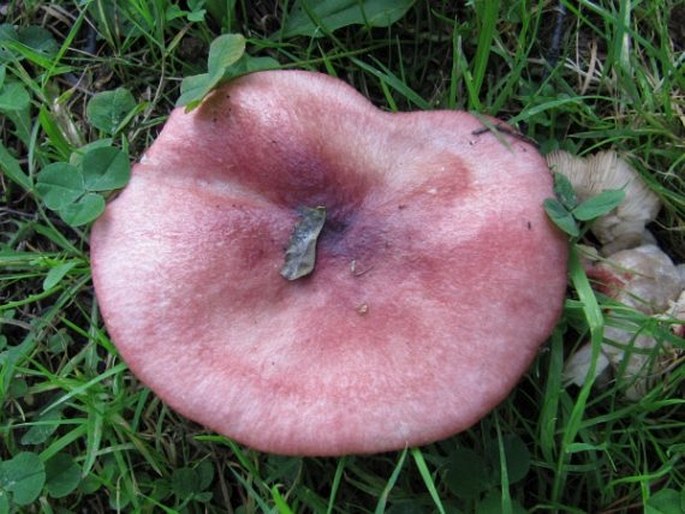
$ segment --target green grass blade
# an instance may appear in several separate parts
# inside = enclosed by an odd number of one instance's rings
[[[473,63],[473,69],[472,73],[473,85],[472,89],[469,89],[469,109],[483,111],[480,95],[493,43],[500,5],[500,0],[490,0],[476,3],[476,8],[479,13],[478,43]]]
[[[565,479],[567,474],[566,465],[570,459],[569,449],[574,442],[580,430],[587,403],[594,380],[595,368],[603,340],[603,316],[596,297],[584,270],[576,247],[572,245],[569,260],[569,275],[579,298],[585,318],[589,328],[592,347],[591,365],[585,382],[582,386],[565,427],[561,443],[561,449],[557,465],[557,471],[553,487],[552,499],[557,501],[565,486]]]
[[[347,461],[347,457],[343,456],[338,460],[332,482],[326,514],[332,514],[335,506],[335,501],[340,485]]]
[[[422,478],[437,509],[440,514],[445,514],[445,510],[432,477],[426,463],[421,450],[417,448],[412,448],[411,453],[417,467]]]
[[[388,498],[391,491],[396,484],[405,461],[408,451],[406,447],[399,456],[397,463],[380,496],[374,512],[376,514],[382,514],[385,512]]]

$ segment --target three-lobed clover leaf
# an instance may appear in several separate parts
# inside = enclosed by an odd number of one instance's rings
[[[73,159],[75,164],[60,162],[48,165],[37,176],[36,191],[48,208],[57,212],[66,223],[72,226],[79,226],[87,224],[101,215],[105,208],[105,199],[101,193],[124,187],[130,178],[131,169],[127,154],[121,150],[109,146],[103,147],[93,146],[81,158]]]
[[[74,227],[87,224],[99,217],[105,209],[105,196],[107,192],[123,188],[130,178],[131,169],[127,153],[112,146],[112,138],[101,138],[71,152],[69,162],[55,162],[44,167],[38,175],[34,190],[43,201],[46,207],[57,212],[66,223]],[[109,135],[115,135],[135,114],[139,107],[131,93],[125,87],[99,93],[90,99],[86,108],[87,116],[92,126]],[[0,151],[0,162],[4,156]]]
[[[60,452],[51,457],[45,464],[46,482],[46,487],[47,491],[52,498],[61,498],[69,495],[74,491],[81,481],[81,468],[72,458],[69,454]]]
[[[554,186],[555,198],[549,198],[544,201],[543,206],[548,216],[560,229],[573,238],[579,237],[581,233],[578,221],[588,222],[607,214],[620,205],[625,197],[625,191],[618,189],[608,189],[593,197],[587,199],[579,204],[570,181],[562,174],[554,172]]]
[[[123,124],[135,110],[137,104],[131,92],[124,88],[118,88],[111,91],[106,91],[96,94],[88,103],[86,109],[86,113],[89,123],[96,128],[108,134],[112,135],[118,132]]]
[[[36,185],[36,190],[45,204],[49,209],[57,211],[76,201],[83,194],[84,188],[84,181],[82,175],[76,167],[64,162],[56,162],[45,167],[38,175],[38,181]]]

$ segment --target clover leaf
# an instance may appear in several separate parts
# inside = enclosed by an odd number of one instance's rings
[[[578,221],[585,222],[591,221],[607,214],[620,205],[625,197],[625,191],[618,189],[608,189],[593,197],[589,198],[578,204],[577,198],[570,182],[565,176],[559,173],[554,173],[554,186],[555,198],[549,198],[544,201],[543,206],[548,216],[560,229],[573,238],[579,237],[581,233]]]
[[[88,120],[90,124],[102,131],[110,135],[116,134],[125,120],[130,118],[130,114],[136,107],[136,102],[131,92],[124,88],[118,88],[111,91],[104,91],[93,96],[87,104],[86,113]]]
[[[20,506],[28,505],[34,501],[38,497],[44,486],[46,477],[45,467],[39,456],[35,453],[31,452],[20,452],[11,459],[0,462],[0,493],[9,493],[11,496],[11,503]]]
[[[608,213],[621,204],[625,197],[625,191],[621,190],[604,190],[599,195],[589,198],[573,209],[572,213],[575,218],[582,221],[587,221],[595,219]]]
[[[94,146],[84,153],[82,158],[74,159],[75,164],[59,162],[48,165],[37,176],[36,193],[40,196],[47,208],[56,211],[65,222],[74,227],[84,225],[94,220],[101,215],[105,208],[105,199],[102,193],[122,188],[129,180],[131,171],[128,156],[124,151],[115,148]]]
[[[36,190],[47,207],[52,210],[59,210],[76,201],[82,194],[84,190],[84,183],[82,175],[76,167],[64,162],[57,162],[47,166],[38,174],[38,181],[36,185]]]

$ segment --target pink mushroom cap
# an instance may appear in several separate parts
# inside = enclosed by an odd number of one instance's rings
[[[541,203],[553,194],[549,169],[534,147],[511,134],[483,131],[483,123],[469,113],[450,111],[384,113],[344,82],[322,74],[300,71],[268,71],[244,76],[216,89],[195,111],[174,110],[156,141],[134,167],[130,183],[93,227],[91,242],[94,284],[105,324],[120,353],[135,374],[175,410],[213,430],[263,451],[295,455],[335,455],[386,451],[439,440],[470,427],[503,400],[524,373],[559,317],[565,291],[567,243],[546,217]],[[301,207],[326,206],[326,222],[318,242],[313,274],[290,282],[280,275],[286,248]]]

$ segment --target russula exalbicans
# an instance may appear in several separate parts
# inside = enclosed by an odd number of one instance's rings
[[[685,289],[685,278],[669,257],[655,245],[645,245],[617,252],[604,260],[591,255],[585,265],[588,276],[593,280],[596,289],[624,305],[629,306],[647,315],[676,320],[685,318],[679,303]],[[644,396],[653,380],[668,369],[667,363],[672,359],[670,345],[662,344],[649,334],[642,333],[636,322],[610,312],[606,315],[609,322],[604,330],[604,340],[594,372],[596,378],[610,366],[621,373],[626,399],[637,401]],[[592,349],[590,343],[586,343],[570,356],[564,368],[566,382],[583,385],[590,369]],[[680,327],[674,324],[676,336]]]
[[[345,83],[322,74],[299,71],[270,71],[243,76],[215,90],[191,113],[175,109],[156,141],[134,168],[130,183],[93,227],[91,243],[94,281],[102,314],[111,337],[134,373],[172,407],[199,423],[257,449],[283,454],[322,455],[377,452],[434,441],[470,427],[501,401],[516,384],[551,331],[560,312],[566,284],[567,241],[547,220],[541,203],[552,194],[551,177],[544,160],[531,145],[507,132],[490,133],[476,117],[462,112],[383,113]],[[285,250],[305,209],[325,208],[325,223],[317,239],[313,271],[293,281],[282,277]]]

